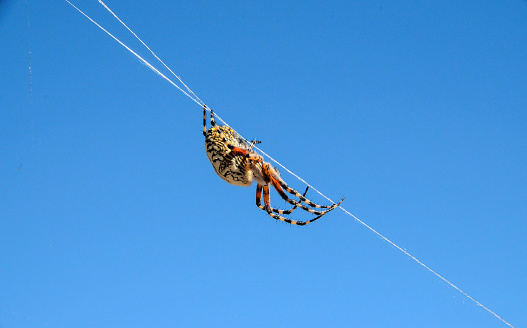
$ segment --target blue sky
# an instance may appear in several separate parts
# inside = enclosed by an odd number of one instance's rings
[[[216,176],[207,159],[203,145],[201,108],[148,68],[64,1],[29,1],[30,32],[28,26],[25,1],[0,2],[0,203],[0,327],[508,327],[502,322],[339,209],[303,228],[275,221],[254,205],[255,187],[232,187]],[[526,1],[364,1],[320,2],[107,1],[108,5],[215,111],[246,138],[262,140],[261,148],[332,199],[347,197],[342,206],[517,328],[527,326],[527,242],[527,15]],[[96,1],[72,2],[158,68],[155,58]],[[282,170],[283,178],[300,191],[306,186]],[[300,221],[312,217],[299,209],[291,216]],[[285,209],[287,205],[273,192],[272,204]],[[317,202],[327,203],[312,190],[307,194]],[[30,50],[32,94],[28,69]]]

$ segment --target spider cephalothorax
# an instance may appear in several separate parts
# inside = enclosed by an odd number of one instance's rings
[[[210,110],[211,127],[207,130],[206,125],[206,106],[204,106],[203,121],[203,133],[205,137],[205,146],[207,155],[217,174],[228,183],[240,186],[250,186],[253,181],[257,181],[256,198],[256,205],[261,209],[266,211],[272,218],[296,225],[305,225],[318,219],[341,204],[344,199],[335,204],[329,206],[319,205],[312,202],[304,197],[307,192],[307,188],[303,195],[288,186],[281,178],[278,170],[269,163],[263,161],[263,157],[252,150],[254,145],[261,142],[255,140],[250,143],[244,139],[234,130],[227,126],[222,126],[215,123],[213,111]],[[273,187],[283,199],[294,207],[289,210],[283,210],[272,208],[270,202],[270,193],[269,186]],[[291,214],[297,207],[316,215],[314,219],[307,221],[299,221],[291,220],[281,216]],[[294,200],[289,198],[285,191],[297,197],[299,201]],[[260,204],[262,193],[264,198],[264,205]],[[312,208],[323,208],[323,211],[317,211]]]

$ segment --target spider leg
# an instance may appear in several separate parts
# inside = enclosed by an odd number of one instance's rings
[[[204,105],[203,110],[203,135],[206,136],[208,128],[207,130],[206,126],[206,113],[207,107],[208,106]],[[208,109],[210,110],[211,120],[211,125],[213,128],[216,124],[214,118],[213,110],[212,109]]]
[[[253,141],[252,140],[248,149],[251,150],[253,149],[251,148],[253,148],[255,144],[260,144],[261,142],[262,141],[254,140]]]
[[[266,188],[259,184],[257,185],[256,198],[256,205],[262,210],[266,210],[267,212],[267,208],[263,205],[261,205],[261,201],[262,189],[264,193],[264,200],[269,197],[269,188]],[[284,215],[288,215],[292,213],[297,207],[297,205],[294,206],[294,207],[289,210],[283,210],[277,209],[270,207],[270,209],[272,212]],[[309,188],[308,186],[304,192],[304,196],[306,194]]]
[[[271,183],[271,184],[282,198],[287,202],[292,205],[296,205],[300,208],[308,212],[313,214],[322,216],[339,206],[340,204],[343,200],[342,200],[338,203],[332,205],[327,208],[326,210],[322,211],[317,211],[310,208],[295,200],[288,198],[287,195],[276,180],[272,178]]]
[[[284,200],[292,205],[296,205],[304,210],[316,215],[323,215],[327,213],[340,205],[344,199],[343,197],[339,202],[329,206],[325,206],[316,204],[312,202],[307,199],[302,195],[295,190],[287,186],[280,177],[273,173],[270,169],[270,164],[264,163],[262,167],[266,176],[270,178],[270,183]],[[307,207],[301,203],[292,199],[288,198],[287,194],[284,191],[282,186],[285,186],[287,191],[296,196],[302,201],[312,207],[319,208],[328,208],[324,211],[317,211]]]
[[[223,141],[228,148],[232,151],[228,154],[232,154],[232,156],[238,155],[243,156],[252,161],[257,162],[263,162],[263,161],[262,157],[257,154],[249,149],[242,148],[240,147],[234,146],[228,143],[228,142],[224,137]]]
[[[315,221],[321,217],[329,211],[327,211],[313,219],[308,221],[301,221],[291,220],[281,216],[273,213],[272,208],[270,205],[269,185],[263,186],[258,183],[257,190],[257,201],[259,204],[261,193],[263,188],[265,206],[262,206],[264,210],[266,210],[269,215],[273,218],[290,224],[302,226],[310,223]]]
[[[304,197],[306,195],[301,195],[299,192],[292,188],[291,188],[280,178],[281,179],[276,179],[278,183],[279,183],[281,187],[291,194],[296,196],[297,197],[303,202],[314,208],[331,208],[334,206],[332,205],[327,206],[325,205],[320,205],[315,203]],[[343,197],[341,201],[339,201],[338,206],[344,199]]]
[[[214,118],[214,114],[212,109],[210,109],[211,117],[211,125],[213,128],[216,124]]]
[[[206,126],[206,105],[204,105],[203,112],[203,135],[206,136],[207,129]]]

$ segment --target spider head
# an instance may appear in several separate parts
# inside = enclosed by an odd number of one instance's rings
[[[272,179],[276,179],[281,180],[281,175],[277,168],[273,167],[270,163],[266,162],[262,162],[254,163],[254,162],[250,165],[250,169],[253,173],[253,177],[259,184],[264,185],[268,185]]]

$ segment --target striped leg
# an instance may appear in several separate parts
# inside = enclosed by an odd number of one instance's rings
[[[259,197],[258,192],[262,193],[261,192],[263,188],[264,197],[264,201],[265,205],[264,210],[266,210],[269,215],[270,216],[275,219],[278,220],[291,224],[296,225],[303,226],[317,220],[324,215],[327,211],[311,220],[307,221],[301,221],[291,220],[281,216],[277,214],[274,214],[270,205],[269,187],[268,185],[264,186],[259,185],[258,183],[257,190],[257,197]]]
[[[254,140],[253,141],[252,140],[248,149],[251,150],[253,149],[251,148],[253,148],[255,144],[260,144],[261,142],[262,141]]]
[[[263,205],[261,205],[261,200],[262,190],[264,193],[264,201],[266,197],[269,198],[269,188],[266,188],[259,184],[257,185],[256,198],[256,205],[262,210],[268,211],[267,210],[267,208]],[[297,207],[297,205],[294,206],[294,207],[289,210],[284,210],[276,209],[271,207],[270,209],[272,212],[284,215],[288,215],[292,213]],[[306,194],[309,188],[308,186],[304,192],[304,196]]]
[[[341,204],[344,198],[337,203],[330,206],[325,206],[316,204],[307,199],[302,195],[295,190],[287,186],[280,177],[275,174],[271,171],[271,167],[269,163],[264,163],[262,166],[265,175],[270,178],[270,182],[275,189],[283,199],[287,202],[292,205],[296,205],[304,210],[316,215],[323,215],[327,213],[335,208]],[[286,190],[292,194],[296,196],[302,201],[312,207],[319,208],[328,208],[324,211],[317,211],[307,207],[299,202],[289,198],[282,188],[282,185],[286,186]]]
[[[206,126],[206,113],[207,107],[208,106],[204,105],[203,112],[203,135],[206,136],[208,130]],[[213,128],[216,124],[215,123],[213,111],[214,110],[210,109],[211,121],[211,125]]]
[[[206,112],[207,108],[205,104],[203,110],[203,134],[205,137],[207,133],[206,120]],[[216,125],[214,119],[213,111],[211,110],[210,109],[211,115],[211,126],[215,126]]]
[[[214,114],[212,109],[210,109],[211,125],[213,128],[216,124],[214,118]]]
[[[338,203],[332,205],[327,208],[326,210],[322,211],[317,211],[310,208],[295,200],[288,198],[286,193],[283,190],[278,182],[274,179],[272,179],[271,182],[272,185],[281,197],[287,202],[292,205],[295,205],[304,210],[308,212],[313,214],[322,216],[329,212],[335,208],[340,205],[340,203],[344,200],[342,200]]]
[[[206,136],[207,129],[206,126],[206,105],[204,105],[203,112],[203,135]]]
[[[334,207],[335,204],[327,206],[323,205],[319,205],[314,203],[306,198],[297,191],[295,189],[291,188],[281,179],[277,179],[281,187],[291,194],[296,196],[297,197],[303,202],[314,208],[330,208]],[[338,206],[344,199],[343,197],[342,200],[336,205]]]

